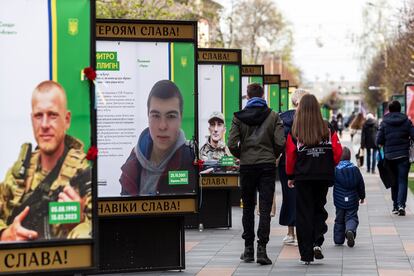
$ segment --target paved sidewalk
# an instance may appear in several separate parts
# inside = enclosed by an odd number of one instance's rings
[[[392,205],[390,197],[390,191],[384,189],[377,175],[363,175],[366,182],[367,203],[360,207],[359,217],[360,221],[355,247],[334,246],[332,236],[334,217],[334,207],[332,201],[332,189],[329,190],[327,209],[329,213],[328,224],[329,229],[323,247],[325,259],[315,262],[309,266],[299,264],[299,254],[296,247],[282,245],[282,239],[286,233],[286,228],[278,225],[278,213],[272,221],[271,235],[268,250],[269,256],[274,263],[269,266],[262,266],[255,263],[243,263],[238,259],[243,248],[241,218],[241,208],[233,207],[233,229],[206,229],[202,232],[191,230],[186,230],[186,268],[183,272],[171,271],[144,273],[129,273],[124,275],[193,275],[204,276],[211,275],[215,276],[228,275],[291,275],[364,275],[397,276],[414,275],[414,223],[412,210],[414,210],[414,200],[411,193],[407,204],[407,216],[401,217],[391,214]],[[277,194],[278,212],[281,199],[281,190],[279,181],[277,185]]]
[[[323,247],[325,259],[315,262],[309,266],[301,265],[299,261],[298,247],[282,246],[282,240],[288,230],[278,224],[278,213],[272,221],[271,235],[268,247],[268,254],[274,265],[264,266],[254,263],[242,263],[239,258],[243,248],[241,217],[241,208],[233,207],[233,229],[206,229],[202,232],[191,230],[186,230],[186,268],[183,272],[171,271],[144,273],[130,273],[124,275],[196,275],[200,276],[249,275],[257,276],[262,275],[350,275],[354,276],[361,275],[399,276],[414,275],[413,267],[414,263],[414,196],[409,192],[407,207],[407,216],[401,217],[391,214],[392,204],[390,197],[390,191],[384,188],[378,176],[364,173],[367,197],[366,204],[360,206],[359,217],[360,221],[355,248],[334,245],[332,236],[335,211],[332,199],[332,189],[329,190],[327,207],[330,216],[327,221],[329,229]],[[276,182],[277,213],[280,209],[281,197],[280,182]],[[360,171],[366,171],[362,167]]]

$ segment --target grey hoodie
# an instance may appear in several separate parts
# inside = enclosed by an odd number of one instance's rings
[[[168,163],[178,148],[179,148],[186,142],[184,132],[180,130],[178,138],[175,144],[171,148],[168,154],[166,155],[164,160],[160,162],[158,166],[149,160],[150,156],[146,157],[140,149],[142,145],[146,139],[151,139],[150,137],[146,137],[144,133],[140,137],[137,144],[134,149],[136,155],[138,160],[142,167],[141,175],[140,188],[139,195],[155,195],[156,193],[157,184]],[[147,135],[149,136],[149,131]],[[152,145],[152,139],[151,142]]]

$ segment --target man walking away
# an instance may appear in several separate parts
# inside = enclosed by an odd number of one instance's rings
[[[397,179],[395,186],[391,187],[392,198],[393,202],[393,213],[401,216],[405,216],[405,207],[407,198],[408,180],[408,175],[410,167],[409,156],[410,138],[414,140],[414,129],[412,124],[406,115],[401,113],[401,104],[397,101],[393,101],[388,105],[389,113],[385,115],[381,124],[376,139],[377,146],[383,146],[385,159],[389,162],[392,169]]]
[[[243,232],[242,237],[245,241],[245,249],[240,258],[246,262],[250,262],[254,261],[254,212],[256,200],[256,191],[259,191],[259,206],[260,216],[257,234],[258,238],[257,253],[257,263],[264,265],[272,264],[272,261],[267,257],[266,246],[269,240],[270,226],[271,219],[270,214],[275,188],[276,158],[282,153],[285,141],[282,122],[278,115],[269,108],[264,98],[264,94],[262,86],[254,82],[247,87],[247,97],[248,101],[246,107],[242,110],[234,114],[228,144],[230,151],[235,157],[240,159],[240,168],[241,196],[244,204],[242,221],[243,227]]]

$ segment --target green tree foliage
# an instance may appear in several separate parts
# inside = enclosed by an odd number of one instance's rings
[[[291,28],[278,9],[273,0],[232,0],[230,12],[224,13],[223,8],[217,1],[209,0],[96,0],[96,18],[174,20],[204,20],[208,22],[209,28],[209,41],[207,47],[239,48],[243,50],[243,63],[265,63],[264,58],[279,57],[283,62],[283,77],[287,78],[295,84],[299,84],[300,70],[293,65],[292,58],[293,37]]]
[[[367,68],[365,74],[362,84],[362,88],[365,94],[365,99],[370,109],[375,110],[380,103],[388,100],[393,94],[403,94],[404,83],[409,82],[414,80],[414,69],[412,57],[414,50],[414,0],[409,0],[404,8],[398,12],[400,21],[396,30],[394,30],[393,35],[388,37],[381,47],[376,51],[374,56],[371,58],[371,62]],[[367,88],[370,86],[378,86],[382,89],[372,91]]]
[[[369,90],[368,87],[371,86],[377,86],[384,87],[383,85],[385,77],[385,66],[383,60],[383,55],[377,54],[372,61],[372,63],[367,71],[362,83],[365,101],[371,111],[375,111],[375,110],[382,102],[386,101],[387,97],[386,93],[386,89],[374,90]]]
[[[96,0],[96,14],[97,18],[124,19],[148,19],[173,20],[188,17],[189,14],[194,15],[191,6],[184,4],[176,3],[172,0]]]
[[[232,10],[225,20],[228,25],[228,28],[223,37],[225,46],[233,48],[242,48],[245,63],[258,63],[264,51],[284,51],[286,46],[292,42],[292,36],[282,15],[272,0],[240,0],[233,3]]]

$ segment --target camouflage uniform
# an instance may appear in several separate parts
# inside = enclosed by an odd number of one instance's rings
[[[219,141],[217,146],[215,149],[210,143],[210,136],[207,141],[200,150],[200,159],[205,160],[215,160],[219,161],[223,156],[232,156],[228,148],[223,141]]]
[[[6,174],[5,180],[0,185],[0,232],[8,227],[7,220],[13,214],[13,209],[20,206],[33,192],[45,178],[48,173],[44,172],[40,167],[40,153],[38,149],[31,153],[30,164],[24,179],[18,177],[17,171],[21,169],[16,166],[17,162]],[[65,140],[65,145],[68,151],[57,177],[50,186],[49,196],[58,188],[70,185],[70,180],[81,170],[87,169],[89,165],[84,152],[82,142],[70,136],[66,135]],[[82,198],[85,202],[84,215],[84,220],[76,226],[65,224],[53,224],[48,228],[49,235],[44,237],[45,239],[86,238],[90,238],[92,229],[92,198],[91,189],[87,189],[85,196]],[[90,174],[86,177],[90,180]]]

